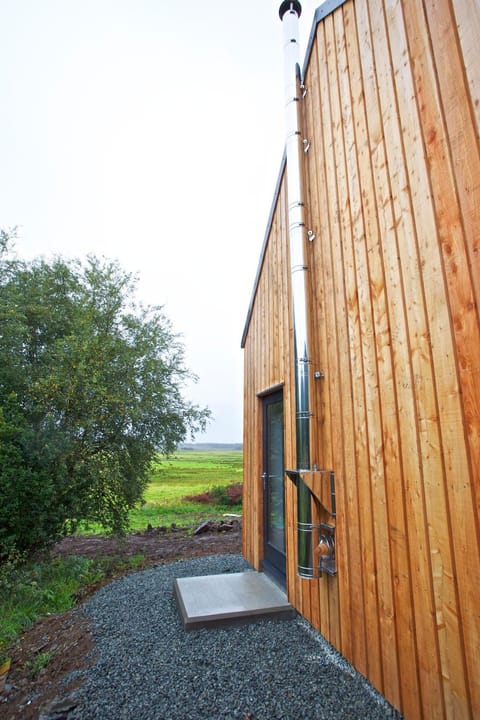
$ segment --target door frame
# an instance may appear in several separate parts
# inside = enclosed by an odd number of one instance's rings
[[[262,568],[277,584],[286,589],[286,549],[284,553],[269,542],[269,498],[268,471],[270,467],[269,451],[271,450],[270,442],[271,438],[268,432],[267,414],[269,406],[275,403],[281,402],[282,410],[281,446],[282,466],[281,471],[283,494],[283,520],[284,546],[286,541],[285,534],[285,477],[284,454],[284,406],[283,387],[275,387],[270,392],[262,394],[262,488],[263,510],[263,555]]]

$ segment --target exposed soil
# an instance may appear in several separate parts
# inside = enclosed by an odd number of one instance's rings
[[[86,657],[95,650],[91,625],[80,609],[81,602],[101,585],[132,570],[119,571],[101,583],[83,590],[75,608],[66,612],[44,618],[24,633],[11,653],[12,664],[4,691],[0,695],[0,717],[6,720],[37,720],[42,717],[65,718],[68,708],[60,700],[67,692],[62,682],[67,674],[86,667],[92,660]],[[182,528],[155,528],[145,532],[130,535],[121,540],[89,536],[65,538],[53,548],[52,555],[80,555],[90,557],[115,557],[120,559],[143,555],[145,559],[137,570],[178,560],[217,554],[241,552],[241,525],[238,520],[227,518],[224,523],[205,523],[196,535]],[[32,674],[32,663],[44,653],[51,653],[51,660],[36,674]],[[81,680],[72,679],[67,690],[72,690]]]

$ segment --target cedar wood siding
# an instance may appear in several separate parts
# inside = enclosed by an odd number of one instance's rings
[[[296,577],[295,490],[286,479],[287,591],[292,604],[409,720],[480,718],[480,545],[479,541],[480,471],[480,6],[476,0],[349,0],[325,17],[316,16],[304,70],[303,133],[311,145],[304,158],[306,221],[317,237],[306,248],[312,369],[324,371],[325,379],[311,381],[311,463],[335,471],[337,506],[336,531],[337,575],[307,581]],[[283,382],[285,427],[285,467],[295,466],[295,418],[286,186],[282,164],[244,334],[244,555],[257,568],[261,567],[263,542],[261,401],[258,394]]]

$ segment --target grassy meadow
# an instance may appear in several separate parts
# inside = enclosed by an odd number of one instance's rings
[[[213,505],[185,500],[186,497],[200,495],[215,488],[225,488],[233,484],[243,483],[243,454],[241,450],[187,450],[177,452],[173,457],[156,461],[152,469],[151,480],[146,492],[144,504],[130,512],[130,526],[132,530],[145,529],[149,523],[153,526],[168,525],[174,522],[178,525],[188,525],[205,518],[219,516],[226,511],[241,512],[241,508],[228,506],[225,502]]]
[[[222,498],[220,490],[234,484],[241,484],[243,480],[243,450],[213,449],[200,450],[179,450],[171,458],[160,457],[153,463],[150,482],[145,493],[144,502],[130,512],[130,531],[145,530],[150,523],[151,527],[168,526],[175,522],[178,526],[187,526],[196,524],[205,519],[214,519],[226,512],[241,513],[241,505],[229,505],[226,498]],[[213,505],[184,499],[203,494],[213,489],[217,502]],[[81,528],[83,533],[102,533],[100,526],[90,526]]]

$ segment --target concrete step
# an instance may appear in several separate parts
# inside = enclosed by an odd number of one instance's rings
[[[252,571],[197,577],[179,578],[174,580],[174,592],[182,621],[186,630],[214,627],[252,622],[265,618],[284,620],[294,618],[297,612],[288,601],[284,592],[265,574]]]

